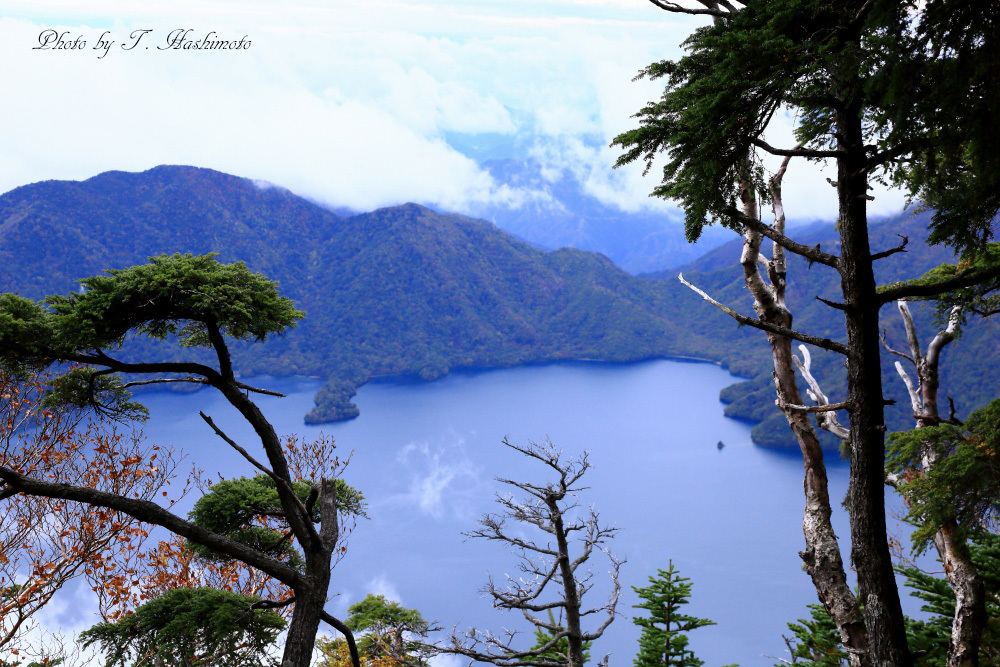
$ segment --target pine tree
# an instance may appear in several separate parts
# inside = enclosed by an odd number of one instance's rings
[[[681,614],[679,608],[688,603],[692,585],[689,578],[681,577],[670,560],[668,571],[659,570],[656,577],[649,576],[650,585],[643,588],[632,587],[643,601],[633,607],[648,610],[650,617],[635,616],[633,622],[643,628],[639,641],[639,652],[634,662],[635,667],[699,667],[704,664],[687,646],[689,641],[686,633],[694,629],[715,624],[712,620]]]

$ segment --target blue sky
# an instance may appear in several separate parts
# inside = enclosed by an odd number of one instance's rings
[[[11,64],[1,75],[4,89],[18,92],[5,100],[0,141],[0,192],[41,179],[82,179],[110,169],[135,171],[166,163],[192,164],[275,183],[330,205],[367,209],[415,200],[460,213],[487,202],[515,206],[546,194],[497,183],[477,162],[488,157],[535,158],[550,179],[574,177],[588,194],[627,211],[670,205],[647,197],[656,179],[641,177],[641,169],[611,170],[617,152],[606,146],[615,135],[631,127],[630,115],[660,93],[657,83],[631,81],[640,67],[656,59],[680,55],[680,42],[705,19],[667,14],[644,0],[373,0],[325,2],[307,0],[93,1],[7,1],[0,22],[0,58]],[[832,218],[836,209],[833,193],[814,165],[801,164],[789,171],[786,206],[792,218]],[[235,51],[191,51],[164,49],[169,32],[191,27],[190,39],[200,39],[214,30],[218,39],[250,39],[250,49]],[[41,31],[52,29],[87,42],[81,50],[36,49]],[[872,211],[887,213],[900,209],[903,198],[893,194],[877,198]],[[151,29],[141,48],[123,52],[120,47],[134,29]],[[92,47],[105,30],[114,43],[106,56]]]

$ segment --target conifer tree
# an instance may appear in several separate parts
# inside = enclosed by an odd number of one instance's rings
[[[643,588],[632,587],[643,601],[633,607],[649,610],[650,617],[635,616],[633,622],[643,628],[639,641],[639,651],[634,663],[635,667],[699,667],[704,664],[688,647],[689,638],[686,633],[697,628],[716,624],[711,620],[687,615],[680,612],[680,608],[688,603],[692,585],[689,578],[681,577],[670,560],[668,571],[659,570],[656,577],[649,576],[650,585]]]

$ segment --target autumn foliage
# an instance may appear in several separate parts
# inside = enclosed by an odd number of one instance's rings
[[[31,624],[30,619],[63,586],[79,576],[88,579],[110,617],[124,613],[124,606],[115,603],[129,596],[140,580],[135,561],[149,535],[145,525],[121,513],[74,502],[15,494],[0,487],[3,503],[0,515],[0,647],[13,653]],[[150,499],[163,497],[178,464],[170,452],[145,443],[141,431],[98,417],[90,417],[75,409],[45,405],[46,378],[17,379],[0,375],[0,464],[37,478],[100,489],[131,498]]]

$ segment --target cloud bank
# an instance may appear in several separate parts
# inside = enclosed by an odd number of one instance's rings
[[[618,151],[606,147],[612,138],[633,125],[632,114],[660,92],[657,83],[630,79],[650,61],[680,55],[679,44],[703,19],[671,15],[639,0],[450,0],[304,1],[279,3],[269,0],[128,3],[123,0],[105,0],[83,6],[66,1],[10,2],[0,23],[0,58],[19,65],[5,72],[5,123],[0,135],[0,192],[41,179],[84,179],[106,170],[143,170],[161,164],[192,164],[274,183],[323,203],[363,210],[414,200],[461,213],[485,204],[517,207],[539,195],[495,181],[478,161],[491,157],[534,158],[555,178],[575,178],[587,194],[626,211],[673,208],[670,204],[649,198],[658,171],[643,179],[640,166],[612,171]],[[795,166],[788,175],[788,212],[794,218],[831,218],[836,209],[833,193],[813,165]],[[217,51],[164,48],[170,31],[190,28],[192,40],[214,31],[220,39],[249,39],[249,49]],[[87,41],[87,48],[75,50],[36,49],[44,29]],[[455,138],[491,137],[492,154],[472,156]],[[899,209],[902,197],[876,192],[875,214]],[[121,50],[134,30],[150,30],[139,48]],[[104,57],[93,47],[102,35],[115,42]]]

